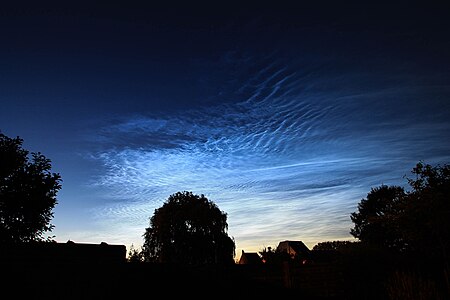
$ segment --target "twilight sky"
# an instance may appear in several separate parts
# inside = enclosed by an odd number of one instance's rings
[[[53,171],[61,174],[63,181],[53,221],[57,241],[122,244],[140,246],[143,234],[154,211],[173,193],[186,190],[205,195],[228,214],[229,235],[235,239],[238,258],[242,250],[256,252],[285,240],[302,240],[310,248],[322,241],[352,239],[350,214],[373,187],[383,184],[403,186],[416,162],[442,164],[450,162],[450,12],[438,7],[366,6],[331,7],[324,4],[320,6],[257,6],[165,7],[111,4],[68,7],[4,7],[0,9],[0,131],[11,137],[20,136],[26,149],[41,152],[52,161]]]

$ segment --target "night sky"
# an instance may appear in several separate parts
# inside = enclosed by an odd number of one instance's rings
[[[228,215],[228,234],[235,239],[237,258],[242,251],[256,252],[285,240],[301,240],[311,248],[321,241],[352,240],[350,215],[371,189],[382,184],[407,186],[406,178],[416,163],[442,164],[450,162],[450,12],[443,7],[334,5],[300,6],[275,4],[261,5],[172,6],[134,5],[124,1],[121,5],[109,3],[59,7],[26,6],[0,8],[0,131],[10,137],[21,136],[28,151],[39,151],[52,161],[52,170],[61,174],[63,180],[52,222],[56,241],[122,244],[140,246],[150,217],[174,192],[186,190],[205,195]]]

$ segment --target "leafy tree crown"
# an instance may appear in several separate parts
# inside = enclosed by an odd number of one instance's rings
[[[235,245],[234,240],[229,237],[227,233],[228,227],[226,213],[222,212],[214,202],[209,200],[203,195],[196,195],[191,192],[183,191],[171,195],[161,208],[155,209],[154,215],[150,219],[150,227],[146,228],[144,235],[143,254],[146,261],[192,264],[199,264],[222,263],[234,262],[235,250]]]
[[[51,237],[44,238],[45,233],[51,231],[55,226],[49,223],[53,217],[53,209],[57,203],[56,196],[61,187],[61,176],[57,173],[51,173],[51,161],[39,152],[30,153],[26,150],[22,148],[23,141],[20,137],[12,138],[0,133],[0,241],[4,243],[9,243],[51,240]]]

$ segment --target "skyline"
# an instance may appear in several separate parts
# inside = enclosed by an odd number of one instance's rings
[[[360,7],[356,10],[321,10],[304,7],[252,10],[228,8],[223,11],[161,10],[144,7],[94,7],[87,8],[71,7],[2,11],[1,32],[7,46],[0,49],[0,97],[3,108],[0,112],[0,130],[9,137],[21,136],[26,150],[41,152],[52,161],[53,171],[61,174],[63,182],[52,222],[57,241],[66,241],[119,244],[139,246],[149,219],[171,194],[185,190],[204,195],[228,215],[228,233],[236,241],[236,259],[241,251],[256,252],[285,240],[301,240],[310,248],[322,241],[350,240],[351,214],[371,189],[382,184],[407,186],[405,178],[419,160],[430,164],[449,163],[450,155],[449,19],[442,10],[415,8],[386,12]]]

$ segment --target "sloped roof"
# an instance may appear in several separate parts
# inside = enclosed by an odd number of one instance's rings
[[[239,262],[239,264],[261,264],[262,262],[261,257],[255,252],[244,252],[244,250],[242,250],[242,253]]]
[[[291,254],[303,255],[307,255],[311,253],[308,247],[301,241],[293,241],[288,240],[280,242],[277,248],[278,251],[285,251]]]

